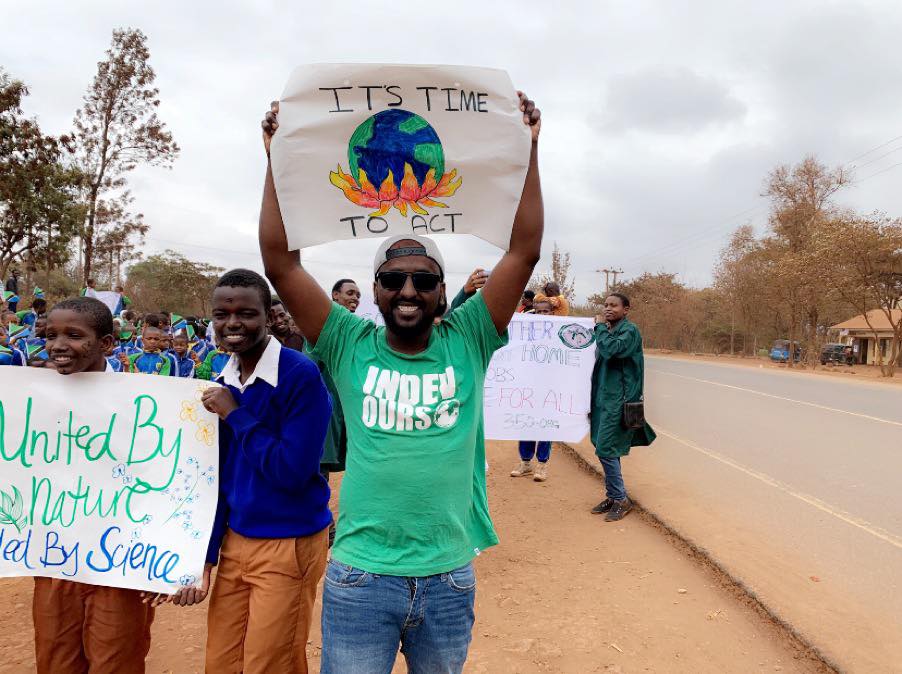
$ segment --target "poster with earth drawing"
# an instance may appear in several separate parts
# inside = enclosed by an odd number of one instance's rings
[[[507,73],[496,69],[454,66],[336,64],[298,66],[292,73],[280,101],[279,128],[270,147],[273,175],[290,248],[298,249],[338,240],[406,234],[473,234],[501,248],[508,248],[512,222],[521,196],[530,152],[530,132],[522,122],[516,91]]]

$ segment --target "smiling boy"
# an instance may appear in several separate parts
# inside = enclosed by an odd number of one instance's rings
[[[143,602],[141,591],[93,585],[55,578],[35,577],[33,612],[35,635],[36,667],[38,674],[129,674],[145,672],[144,661],[150,647],[150,629],[155,609]],[[112,314],[99,299],[80,297],[59,302],[47,316],[46,347],[50,367],[65,375],[86,372],[111,372],[104,354],[114,344]]]
[[[210,569],[218,560],[219,568],[209,607],[206,664],[207,672],[252,674],[268,672],[306,673],[306,647],[317,585],[325,568],[331,513],[328,508],[329,488],[318,468],[332,407],[317,366],[303,354],[284,347],[267,331],[271,296],[266,280],[250,270],[237,269],[224,273],[213,292],[213,323],[218,342],[232,353],[218,380],[225,385],[207,388],[201,398],[206,409],[220,416],[220,494],[201,591],[185,590],[173,600],[181,606],[202,601],[209,586]]]

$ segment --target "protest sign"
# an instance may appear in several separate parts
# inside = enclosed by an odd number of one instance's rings
[[[92,296],[101,301],[109,308],[114,317],[118,316],[118,315],[121,310],[121,294],[114,291],[98,291],[94,290]]]
[[[510,339],[509,344],[496,352],[487,370],[484,390],[485,434],[487,439],[504,440],[525,440],[580,441],[588,434],[589,423],[591,376],[595,359],[593,320],[586,318],[564,317],[524,314],[515,314],[508,328]]]
[[[506,72],[494,69],[456,66],[420,66],[345,64],[320,64],[295,68],[280,100],[279,127],[271,144],[272,170],[290,249],[296,249],[338,240],[406,234],[469,233],[507,250],[513,221],[522,191],[530,152],[530,132],[523,123],[516,92]]]
[[[0,576],[39,575],[102,585],[170,593],[182,586],[199,585],[218,498],[218,419],[203,408],[199,394],[212,383],[169,377],[88,373],[63,376],[46,369],[5,367],[0,392]]]

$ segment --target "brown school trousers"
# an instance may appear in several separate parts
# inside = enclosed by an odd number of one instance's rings
[[[213,674],[307,673],[306,648],[311,622],[317,586],[325,570],[328,547],[328,526],[321,531],[308,537],[276,539],[260,539],[246,537],[228,529],[222,544],[218,569],[210,600],[208,615],[208,636],[206,654],[206,672]]]
[[[149,650],[154,609],[141,601],[141,591],[93,585],[54,578],[36,577],[33,598],[33,615],[35,635],[36,670],[39,674],[143,674],[145,670],[145,658]]]

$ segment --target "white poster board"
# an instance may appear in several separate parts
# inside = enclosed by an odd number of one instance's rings
[[[218,497],[218,420],[199,403],[201,391],[214,383],[170,377],[89,373],[64,376],[50,370],[5,366],[0,394],[0,576],[49,576],[93,584],[170,593],[183,586],[200,584]]]
[[[516,92],[507,73],[496,69],[456,66],[345,64],[302,65],[293,71],[280,100],[279,128],[270,147],[273,174],[290,249],[297,249],[337,240],[405,234],[470,233],[506,250],[514,217],[522,191],[530,152],[530,131],[523,121]]]
[[[119,309],[121,299],[121,295],[114,291],[98,291],[94,290],[92,296],[101,301],[109,308],[114,317],[118,316],[117,308]],[[93,289],[87,289],[90,291]]]
[[[486,373],[484,397],[485,438],[499,440],[543,440],[578,442],[588,434],[589,426],[591,376],[595,360],[594,322],[588,318],[541,316],[526,314],[515,314],[508,328],[510,340],[508,345],[496,352]]]

